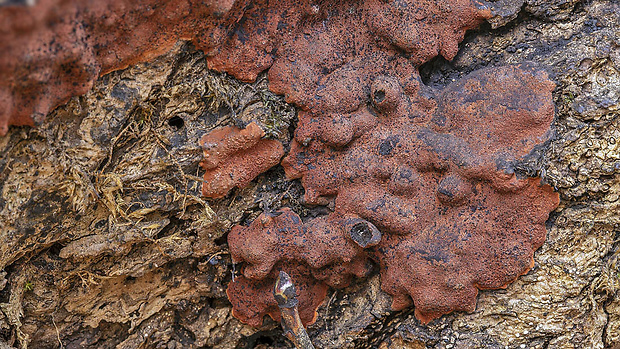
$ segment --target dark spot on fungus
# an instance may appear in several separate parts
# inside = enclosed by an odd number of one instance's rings
[[[390,191],[394,194],[401,195],[412,195],[416,192],[419,185],[420,176],[412,169],[407,167],[400,167],[397,171],[393,173],[389,183],[389,187]]]
[[[385,97],[385,91],[383,90],[379,90],[374,92],[374,101],[376,105],[379,105],[384,101]]]
[[[445,204],[452,206],[461,204],[466,199],[473,194],[471,184],[466,181],[462,177],[454,175],[450,175],[442,179],[439,184],[437,190],[437,195],[440,201]]]
[[[391,136],[386,139],[380,143],[379,148],[379,154],[383,156],[387,156],[391,154],[393,149],[397,145],[399,141],[399,137],[397,136]]]

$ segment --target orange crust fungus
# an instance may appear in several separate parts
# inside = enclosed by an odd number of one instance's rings
[[[223,198],[233,187],[245,187],[261,173],[278,164],[284,153],[283,146],[279,141],[262,139],[265,133],[256,123],[252,122],[243,129],[239,129],[233,126],[218,128],[203,136],[200,141],[203,150],[204,158],[200,165],[206,170],[201,194],[209,198]]]
[[[475,28],[492,14],[479,0],[268,1],[118,0],[104,2],[69,0],[40,0],[34,8],[0,8],[0,134],[6,133],[7,125],[31,124],[71,96],[85,92],[99,75],[138,62],[165,51],[178,40],[190,40],[207,54],[208,66],[249,82],[266,69],[271,90],[284,95],[301,109],[290,151],[281,163],[290,179],[301,179],[307,204],[333,206],[331,214],[303,221],[289,208],[261,215],[247,227],[235,226],[228,237],[233,262],[243,263],[242,273],[231,282],[227,291],[236,318],[258,327],[266,314],[279,321],[279,307],[273,296],[273,285],[280,271],[289,273],[298,291],[300,315],[304,323],[312,323],[329,287],[344,288],[355,277],[365,277],[375,265],[379,267],[383,290],[392,296],[394,310],[415,306],[415,315],[423,324],[452,311],[473,311],[478,290],[504,288],[533,266],[533,252],[545,242],[545,220],[558,203],[558,195],[539,179],[519,175],[518,163],[550,139],[554,110],[551,93],[554,85],[543,71],[530,64],[482,69],[437,91],[422,84],[417,68],[437,55],[453,59],[466,30]],[[243,130],[228,127],[212,131],[202,139],[205,173],[204,196],[221,198],[234,186],[243,186],[280,160],[283,152],[280,142],[261,139],[264,133],[253,123]]]

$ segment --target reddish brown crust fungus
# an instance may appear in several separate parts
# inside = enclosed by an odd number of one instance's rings
[[[286,271],[292,278],[298,293],[300,315],[303,323],[313,323],[315,318],[315,311],[322,302],[326,294],[327,286],[342,288],[348,286],[354,276],[365,277],[371,269],[371,263],[362,248],[346,235],[346,230],[352,230],[354,225],[360,222],[353,220],[338,220],[333,216],[316,218],[303,225],[299,216],[288,208],[284,208],[275,213],[262,213],[249,227],[235,226],[229,234],[228,241],[234,263],[244,262],[243,275],[231,283],[227,292],[235,310],[235,316],[249,324],[260,325],[264,316],[268,315],[279,322],[279,311],[273,295],[274,282],[280,270]],[[378,244],[378,238],[371,243]]]
[[[223,198],[233,187],[245,187],[261,173],[278,164],[284,153],[282,143],[276,140],[261,139],[266,134],[257,124],[252,122],[243,129],[239,129],[233,126],[229,126],[216,129],[205,135],[201,138],[200,143],[203,149],[204,159],[200,165],[206,170],[202,190],[203,196],[210,198]]]
[[[271,88],[302,108],[291,151],[282,163],[289,178],[301,178],[305,191],[305,201],[311,204],[324,204],[335,199],[334,213],[303,223],[288,208],[280,212],[281,218],[261,216],[248,228],[235,228],[228,237],[234,262],[245,262],[244,276],[249,279],[274,280],[274,267],[283,262],[310,270],[303,283],[325,283],[333,287],[345,287],[353,276],[367,274],[369,258],[381,266],[383,289],[392,295],[395,310],[414,304],[417,317],[424,323],[454,310],[473,311],[478,289],[504,287],[531,268],[533,251],[541,245],[545,236],[544,221],[558,203],[558,195],[537,179],[517,178],[513,164],[547,139],[554,112],[551,94],[553,86],[544,72],[527,65],[487,69],[476,72],[438,92],[421,85],[416,67],[439,53],[451,60],[466,29],[476,27],[489,13],[468,1],[455,1],[448,4],[425,0],[400,7],[368,0],[358,6],[346,3],[305,18],[302,26],[283,41],[269,73]],[[242,315],[255,323],[270,311]],[[251,294],[240,295],[231,288],[230,299],[245,297],[250,302]],[[300,307],[314,307],[321,302],[301,300]]]
[[[316,310],[327,296],[328,286],[324,283],[316,280],[312,275],[310,269],[299,264],[285,262],[276,265],[271,273],[265,278],[258,280],[248,278],[242,275],[234,278],[227,288],[227,294],[233,306],[233,316],[245,323],[255,327],[262,326],[264,316],[268,315],[278,323],[281,319],[280,310],[273,294],[275,281],[280,271],[286,271],[290,276],[295,286],[299,303],[299,314],[303,323],[313,323],[317,316]]]
[[[441,91],[431,91],[420,84],[420,89],[405,89],[396,77],[381,75],[367,87],[373,106],[362,105],[350,113],[323,113],[301,112],[291,151],[282,162],[289,177],[300,178],[306,190],[306,202],[320,204],[335,199],[335,211],[326,217],[312,219],[304,224],[286,208],[280,214],[291,218],[261,227],[262,216],[248,228],[237,227],[230,233],[229,240],[233,260],[246,262],[245,275],[259,279],[269,274],[280,261],[295,262],[311,269],[313,277],[319,282],[318,272],[352,277],[350,265],[367,266],[369,258],[379,264],[382,276],[382,288],[393,296],[393,308],[399,310],[414,304],[416,316],[424,323],[452,311],[470,311],[474,309],[478,290],[503,288],[533,267],[533,252],[543,244],[546,233],[544,224],[549,214],[558,204],[558,194],[535,178],[520,178],[515,173],[515,163],[548,138],[554,110],[551,95],[554,86],[543,72],[528,64],[479,70]],[[349,282],[335,283],[325,282],[332,287],[346,286]]]
[[[552,85],[545,73],[529,65],[483,69],[437,92],[421,84],[417,68],[438,54],[452,60],[467,29],[475,28],[491,13],[473,0],[333,1],[293,1],[241,0],[235,1],[151,0],[98,2],[71,0],[42,0],[33,8],[0,8],[0,134],[6,133],[7,125],[29,125],[71,96],[85,92],[97,76],[162,53],[179,39],[190,39],[206,53],[209,66],[249,82],[267,68],[271,88],[302,108],[290,153],[282,162],[289,178],[301,178],[309,204],[335,203],[331,214],[304,222],[288,208],[273,214],[263,214],[248,227],[235,227],[228,237],[233,261],[244,262],[243,275],[231,282],[228,291],[235,316],[251,325],[260,325],[265,314],[280,319],[272,287],[280,269],[289,273],[298,289],[302,321],[311,323],[328,287],[345,287],[353,276],[366,276],[372,260],[380,266],[383,289],[392,295],[395,310],[414,304],[416,316],[424,323],[455,310],[472,311],[478,290],[505,287],[532,267],[532,255],[545,239],[545,220],[558,203],[558,195],[536,178],[519,178],[515,173],[515,163],[547,140],[553,116]],[[224,128],[205,136],[205,196],[223,197],[234,186],[241,186],[277,162],[282,154],[281,143],[262,139],[262,131],[251,124],[244,130]],[[257,165],[248,160],[261,159]]]

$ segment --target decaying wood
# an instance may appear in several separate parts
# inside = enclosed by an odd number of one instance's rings
[[[239,272],[231,260],[225,236],[233,225],[251,223],[259,214],[290,206],[304,218],[326,214],[325,208],[305,205],[301,183],[287,180],[280,166],[266,172],[245,188],[235,189],[223,199],[208,200],[200,196],[202,181],[200,137],[216,128],[231,125],[241,127],[254,121],[289,151],[295,108],[268,90],[264,74],[250,85],[209,70],[204,55],[188,43],[179,42],[168,54],[100,77],[86,94],[73,98],[50,113],[38,128],[12,127],[0,141],[0,347],[29,348],[213,348],[290,347],[277,323],[268,320],[258,329],[243,325],[233,317],[224,289]],[[535,254],[533,269],[503,290],[481,291],[474,312],[456,312],[422,326],[411,310],[391,312],[389,296],[381,291],[379,274],[328,295],[307,333],[316,347],[325,348],[611,348],[620,341],[620,203],[620,94],[620,10],[615,0],[573,1],[498,0],[496,17],[467,35],[453,61],[437,58],[419,68],[424,84],[438,89],[476,69],[532,61],[546,68],[557,87],[553,93],[556,108],[555,135],[546,146],[518,166],[524,174],[537,175],[559,192],[561,201],[547,223],[547,240]]]

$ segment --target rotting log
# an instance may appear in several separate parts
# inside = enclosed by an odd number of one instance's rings
[[[286,205],[306,217],[325,214],[325,208],[304,206],[301,183],[286,180],[282,167],[269,170],[244,189],[236,189],[224,199],[210,202],[201,197],[200,138],[214,128],[227,125],[244,126],[254,121],[288,148],[291,138],[289,128],[294,116],[293,107],[269,91],[263,74],[251,85],[208,70],[207,58],[190,44],[178,43],[166,54],[98,78],[92,88],[50,112],[36,128],[12,127],[0,141],[0,261],[3,270],[0,282],[0,334],[3,341],[16,348],[27,342],[31,348],[84,347],[228,347],[260,345],[285,346],[276,323],[268,321],[257,330],[235,321],[224,292],[234,269],[224,237],[233,225],[252,222],[262,211],[273,212]],[[493,347],[602,348],[620,342],[620,299],[618,294],[619,160],[618,83],[619,79],[618,6],[614,1],[498,1],[491,5],[495,15],[478,29],[468,33],[451,63],[439,57],[420,67],[422,83],[437,90],[479,68],[533,61],[547,68],[556,89],[552,92],[556,108],[555,136],[548,145],[519,165],[524,174],[541,177],[558,191],[562,200],[547,223],[547,240],[534,256],[534,268],[504,290],[480,292],[475,311],[452,313],[423,327],[410,311],[390,312],[390,297],[381,291],[378,274],[366,281],[329,293],[318,311],[317,322],[307,329],[316,347]]]

